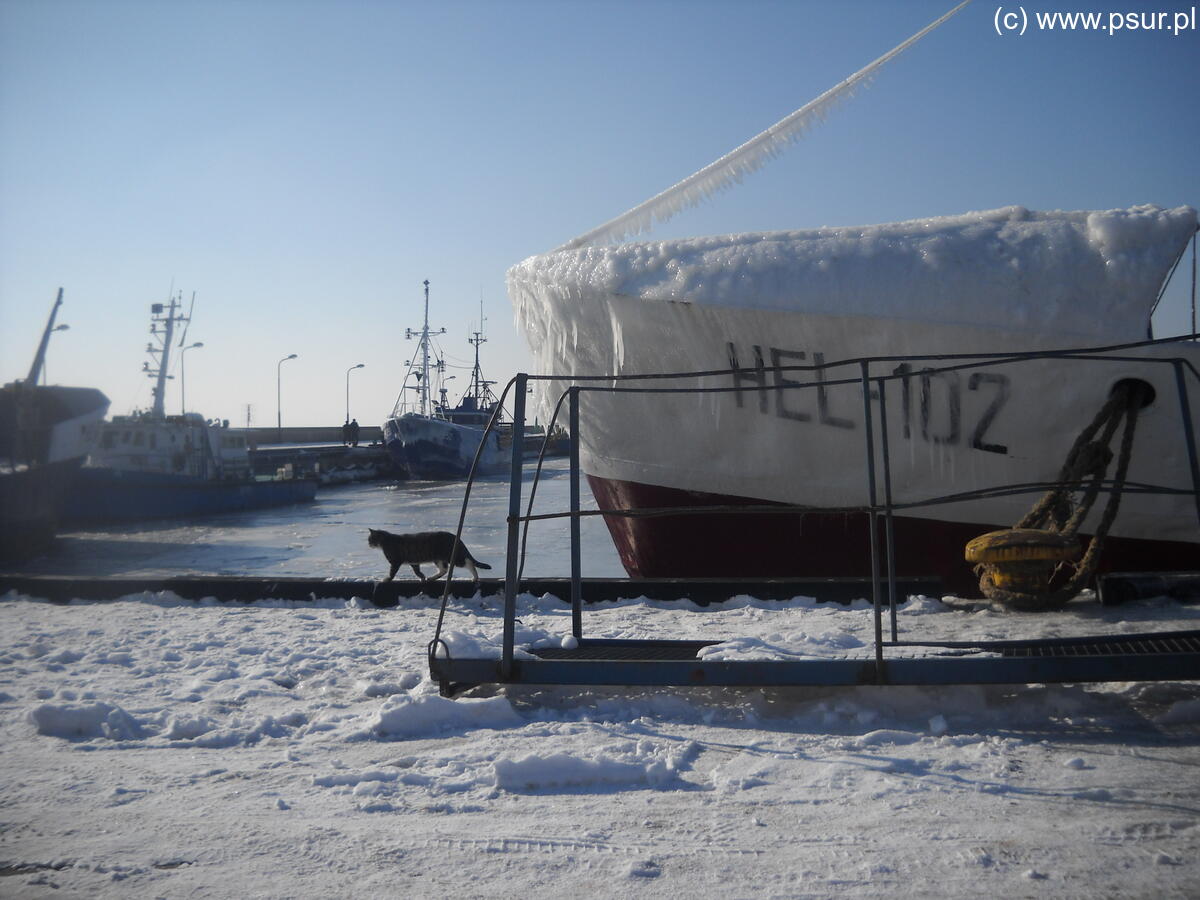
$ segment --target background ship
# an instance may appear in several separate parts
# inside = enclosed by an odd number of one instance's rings
[[[95,442],[110,401],[101,391],[92,388],[39,385],[50,335],[59,327],[55,323],[63,292],[60,288],[26,380],[9,383],[0,388],[0,561],[20,561],[48,548],[56,533],[64,501],[73,488],[78,471]]]
[[[165,389],[176,323],[191,321],[180,313],[181,300],[173,295],[168,304],[153,304],[151,332],[158,342],[147,345],[155,365],[146,364],[144,371],[155,380],[152,409],[103,423],[98,444],[79,473],[78,482],[65,507],[64,519],[79,523],[126,521],[157,518],[181,518],[312,501],[318,481],[310,477],[294,477],[287,469],[268,477],[255,477],[251,471],[247,434],[223,422],[206,420],[202,415],[185,411],[175,417],[165,413]],[[183,347],[187,330],[177,345]]]
[[[491,390],[492,381],[483,379],[479,359],[479,346],[486,341],[481,328],[469,339],[476,355],[470,385],[456,407],[449,407],[443,380],[435,390],[430,377],[444,374],[444,360],[431,358],[431,337],[446,331],[431,332],[429,325],[429,283],[424,281],[424,321],[421,331],[406,330],[406,336],[418,339],[417,353],[411,361],[393,412],[383,425],[384,442],[394,463],[414,479],[433,480],[466,479],[478,452],[477,474],[494,474],[506,471],[509,463],[504,452],[501,431],[494,429],[485,435],[485,428],[496,411],[498,402]],[[415,404],[410,401],[410,392],[417,394]],[[440,401],[433,398],[440,393]]]

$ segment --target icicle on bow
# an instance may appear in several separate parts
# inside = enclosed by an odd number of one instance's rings
[[[557,250],[569,250],[604,242],[613,242],[650,229],[655,222],[665,222],[681,211],[698,205],[709,197],[757,170],[803,136],[810,126],[822,118],[835,104],[853,94],[856,89],[866,85],[879,69],[957,13],[971,1],[964,1],[893,49],[742,145],[674,185],[610,221],[560,246]]]

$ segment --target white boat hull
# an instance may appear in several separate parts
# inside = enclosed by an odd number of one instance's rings
[[[624,287],[545,277],[548,267],[524,264],[510,271],[509,287],[541,372],[571,375],[713,372],[706,376],[602,383],[611,388],[697,388],[700,393],[633,393],[584,391],[581,396],[581,459],[602,508],[621,509],[653,489],[734,503],[774,502],[838,511],[869,504],[867,432],[859,359],[876,359],[865,367],[870,379],[900,373],[870,397],[878,501],[884,502],[883,427],[885,421],[892,502],[910,504],[1009,485],[1055,481],[1076,436],[1098,413],[1116,383],[1132,378],[1151,384],[1156,399],[1140,413],[1128,481],[1180,490],[1195,490],[1181,410],[1200,423],[1200,345],[1189,341],[1146,345],[1081,359],[971,360],[970,354],[1027,353],[1132,341],[1128,321],[1083,334],[1086,322],[1057,311],[1058,321],[1079,325],[1079,332],[1039,328],[1021,315],[1035,303],[1015,309],[1012,328],[991,310],[986,325],[957,324],[935,308],[936,316],[885,315],[885,302],[846,302],[846,315],[824,300],[805,309],[780,308],[782,304],[734,305],[630,294]],[[1126,493],[1111,533],[1118,538],[1194,546],[1200,559],[1200,523],[1195,495]],[[1038,497],[1031,494],[904,508],[905,520],[978,527],[976,532],[1017,522]],[[647,525],[614,518],[609,522],[619,546],[640,528],[676,527],[679,521]],[[641,574],[699,574],[665,570],[622,550],[628,568]],[[1181,407],[1175,359],[1186,361],[1188,397]],[[571,381],[548,382],[547,405]],[[779,371],[776,367],[824,365],[821,371]],[[744,574],[765,574],[753,561],[744,561]],[[1083,530],[1092,528],[1103,504],[1098,502]],[[951,361],[929,358],[949,354],[968,357]],[[1006,286],[988,286],[999,297]],[[1140,275],[1150,285],[1154,272]],[[952,364],[972,367],[945,371]]]

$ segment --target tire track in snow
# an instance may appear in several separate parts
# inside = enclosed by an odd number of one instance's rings
[[[410,847],[426,849],[448,849],[469,852],[512,853],[533,853],[588,852],[598,854],[629,855],[644,855],[648,853],[679,855],[680,844],[674,838],[639,841],[612,842],[598,839],[560,839],[512,836],[481,839],[438,837],[411,843]],[[710,845],[691,848],[685,855],[724,856],[761,856],[765,850]]]

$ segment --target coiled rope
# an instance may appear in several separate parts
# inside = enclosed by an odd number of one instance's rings
[[[1130,462],[1138,413],[1152,398],[1153,389],[1143,381],[1131,380],[1119,382],[1091,423],[1079,435],[1066,458],[1055,487],[1048,491],[1013,528],[983,535],[967,544],[966,558],[978,564],[975,569],[983,596],[1017,611],[1042,611],[1059,609],[1080,592],[1095,573],[1105,539],[1118,512]],[[1125,423],[1108,501],[1087,548],[1080,559],[1077,532],[1093,506],[1114,455],[1108,445],[1123,419]],[[1068,569],[1074,569],[1064,584],[1052,588],[1056,576]],[[1082,486],[1085,492],[1076,504],[1071,495]]]

